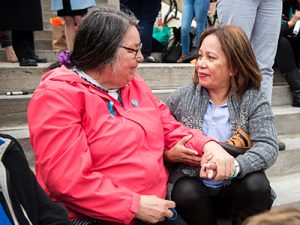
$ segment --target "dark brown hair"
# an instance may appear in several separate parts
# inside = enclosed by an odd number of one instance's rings
[[[221,43],[222,50],[224,53],[228,63],[229,68],[233,71],[233,75],[231,78],[231,87],[240,98],[243,95],[247,89],[252,88],[259,89],[260,87],[262,76],[259,69],[255,56],[252,49],[251,44],[247,36],[239,27],[232,25],[222,25],[208,28],[200,37],[199,46],[201,47],[203,41],[207,36],[211,35],[215,35]],[[193,78],[193,83],[197,85],[200,82],[196,73]]]
[[[250,217],[244,221],[243,225],[299,225],[300,223],[300,209],[295,207],[287,206],[280,206],[276,208],[275,208],[270,211],[266,212]]]

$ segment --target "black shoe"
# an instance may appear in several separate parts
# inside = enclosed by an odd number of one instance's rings
[[[22,59],[19,64],[21,66],[37,66],[37,61],[34,59],[26,58],[22,58]]]
[[[286,149],[286,146],[284,142],[283,142],[279,139],[277,139],[278,145],[279,152],[280,151],[282,151]]]
[[[34,59],[35,59],[37,63],[47,63],[47,59],[45,58],[39,58],[39,56],[35,55]]]
[[[144,59],[142,63],[160,63],[160,61],[156,59],[152,56],[149,56],[145,58]]]

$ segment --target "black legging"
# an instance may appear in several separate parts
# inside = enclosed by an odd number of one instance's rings
[[[241,224],[244,219],[249,216],[270,209],[272,204],[270,187],[269,182],[266,176],[263,172],[256,172],[247,175],[241,179],[234,178],[231,184],[225,187],[215,196],[211,195],[208,188],[204,185],[200,179],[187,177],[180,179],[175,185],[171,197],[176,203],[176,209],[186,222],[190,225],[217,225],[217,218],[227,218],[231,219],[233,225]]]
[[[300,58],[300,38],[293,37],[289,37],[289,38],[281,36],[279,39],[277,51],[276,55],[275,60],[280,72],[283,74],[288,73],[298,68],[298,66]]]

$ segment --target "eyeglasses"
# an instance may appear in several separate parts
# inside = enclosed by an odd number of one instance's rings
[[[138,49],[135,49],[124,46],[120,45],[122,46],[118,46],[122,48],[123,48],[127,50],[131,53],[134,53],[134,59],[136,59],[139,52],[140,52],[142,48],[142,44],[141,42]]]

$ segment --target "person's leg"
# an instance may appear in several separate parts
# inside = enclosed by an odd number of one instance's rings
[[[201,33],[205,30],[206,22],[207,15],[210,2],[210,0],[195,0],[194,5],[194,11],[197,24],[195,40],[195,44],[194,47],[199,48],[199,40]]]
[[[300,74],[298,66],[298,62],[294,54],[295,51],[297,55],[297,53],[299,45],[297,42],[298,39],[291,39],[291,43],[286,37],[280,37],[278,44],[277,52],[276,55],[275,59],[278,67],[281,73],[289,85],[293,96],[292,103],[293,106],[300,107]]]
[[[18,61],[17,57],[14,50],[12,46],[11,31],[0,31],[0,42],[3,49],[4,47],[4,49],[6,53],[6,57],[8,62],[13,62],[13,63]]]
[[[173,191],[171,195],[171,199],[176,202],[176,208],[178,212],[186,222],[190,225],[217,225],[216,220],[212,202],[208,189],[199,179],[195,178],[185,177],[176,182],[174,186]]]
[[[251,37],[251,40],[254,52],[261,72],[263,76],[262,84],[261,89],[269,100],[271,102],[272,95],[273,79],[273,66],[277,48],[278,39],[280,31],[281,24],[282,0],[272,0],[272,2],[268,0],[262,0],[257,10],[256,18]]]
[[[19,61],[23,58],[27,58],[34,59],[34,49],[32,49],[32,46],[34,46],[34,41],[33,32],[31,31],[12,31],[12,42],[14,49]]]
[[[290,42],[289,41],[286,37],[280,37],[278,43],[277,51],[275,59],[277,65],[279,70],[282,74],[289,72],[295,69],[297,69],[297,67],[296,63],[293,49]]]
[[[161,0],[150,0],[152,1],[144,0],[139,0],[142,2],[141,6],[140,13],[137,14],[137,18],[141,21],[139,23],[140,27],[140,31],[141,41],[143,45],[142,49],[141,51],[145,59],[151,55],[152,47],[152,40],[153,28],[156,18],[161,7]]]
[[[2,48],[5,48],[12,45],[11,35],[11,31],[7,31],[7,30],[5,31],[0,31],[0,43]]]
[[[255,21],[256,13],[259,2],[258,0],[250,0],[246,1],[242,0],[217,0],[217,11],[219,23],[222,25],[225,24],[232,24],[241,27],[247,35],[250,40]]]
[[[75,22],[73,16],[65,16],[63,18],[65,22],[65,32],[67,47],[69,51],[72,51],[73,49],[75,34]]]
[[[240,225],[242,221],[246,218],[250,216],[270,209],[273,202],[271,198],[271,189],[269,181],[266,176],[264,172],[255,172],[245,176],[241,179],[233,179],[231,184],[225,187],[220,193],[218,197],[218,204],[216,204],[218,215],[222,214],[221,215],[231,219],[233,225]]]
[[[191,25],[194,15],[194,1],[196,0],[184,0],[183,3],[182,17],[181,24],[181,41],[182,51],[182,55],[187,55],[190,51],[190,33]]]
[[[20,66],[37,66],[37,62],[35,58],[34,43],[33,31],[12,31],[12,43],[19,62],[20,62]]]

